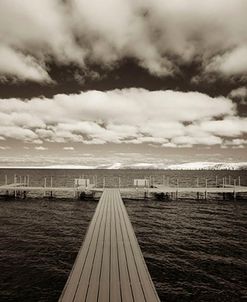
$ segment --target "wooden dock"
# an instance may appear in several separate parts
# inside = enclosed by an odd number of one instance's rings
[[[79,252],[72,270],[59,300],[61,302],[99,302],[103,301],[116,302],[151,302],[160,301],[150,276],[131,224],[127,213],[118,189],[105,189],[101,197],[92,220],[89,227],[83,244]]]
[[[240,184],[240,177],[233,179],[229,176],[228,178],[224,177],[221,181],[216,175],[215,180],[201,179],[201,182],[197,176],[195,183],[191,178],[189,186],[183,186],[184,181],[180,184],[179,179],[172,180],[164,177],[156,183],[154,177],[150,177],[141,179],[134,179],[132,185],[129,181],[125,187],[121,184],[126,184],[125,180],[122,182],[120,177],[117,177],[117,183],[111,182],[110,187],[117,187],[124,198],[152,198],[162,200],[169,200],[187,198],[189,194],[191,199],[206,199],[221,195],[222,199],[246,199],[247,187]],[[97,183],[97,176],[89,177],[88,178],[82,177],[68,180],[67,183],[71,186],[65,185],[56,186],[58,185],[59,181],[55,181],[56,185],[54,186],[53,177],[48,178],[44,176],[43,184],[39,186],[31,186],[30,183],[29,176],[17,176],[15,175],[12,183],[8,184],[8,178],[5,174],[5,184],[0,185],[0,197],[7,198],[26,198],[29,196],[41,197],[76,198],[82,200],[90,196],[98,198],[106,188],[106,177],[102,177],[101,181]],[[38,183],[41,184],[42,180]]]

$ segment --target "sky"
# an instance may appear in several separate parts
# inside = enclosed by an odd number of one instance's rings
[[[133,165],[161,167],[178,163],[199,162],[246,162],[247,128],[247,0],[175,0],[171,1],[157,0],[34,0],[0,0],[0,166],[65,165],[79,165],[87,167]]]

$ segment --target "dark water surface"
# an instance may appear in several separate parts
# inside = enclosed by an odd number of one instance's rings
[[[125,204],[147,264],[161,301],[247,301],[247,265],[246,261],[247,253],[246,235],[247,231],[247,200],[232,201],[224,201],[219,198],[207,201],[203,200],[198,201],[190,199],[167,202],[140,200],[126,200]],[[93,201],[76,201],[72,199],[56,199],[30,198],[26,200],[0,200],[0,301],[42,301],[47,302],[57,301],[66,281],[90,221],[93,215],[97,202]],[[30,173],[33,183],[39,183],[44,175],[50,175],[57,176],[57,182],[62,183],[82,173],[78,171],[67,170],[53,171],[43,170],[21,171],[0,171],[0,179],[6,172],[10,180],[14,173],[25,175]],[[128,178],[145,176],[149,173],[158,177],[165,173],[157,171],[97,171],[98,177],[106,174],[113,178],[119,176]],[[168,171],[169,177],[174,179],[178,176],[185,182],[190,183],[194,177],[209,178],[213,181],[215,173],[202,171],[196,172],[191,172]],[[240,172],[230,172],[232,178],[237,178]],[[227,176],[229,172],[218,172],[219,177]],[[246,175],[241,171],[241,180],[246,183]],[[93,172],[83,171],[91,176]]]

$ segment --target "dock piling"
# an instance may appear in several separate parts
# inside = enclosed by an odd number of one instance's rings
[[[47,181],[46,177],[44,177],[44,189],[43,194],[44,198],[46,195],[46,191]]]
[[[51,175],[50,184],[50,189],[51,187],[50,195],[51,199],[53,196],[53,189],[52,191],[53,183],[53,178]]]

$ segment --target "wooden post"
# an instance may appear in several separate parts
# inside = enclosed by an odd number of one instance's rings
[[[8,183],[8,178],[6,174],[5,176],[5,185],[9,184]]]
[[[179,187],[179,179],[177,179],[177,187]]]
[[[205,190],[205,200],[207,200],[207,190]]]
[[[43,194],[44,198],[46,196],[46,192],[45,188],[46,190],[47,180],[45,176],[44,181],[44,190]]]
[[[97,187],[97,175],[95,175],[95,187]]]
[[[28,176],[27,174],[27,186],[30,186],[29,174]]]
[[[238,186],[241,186],[240,177],[239,175],[238,180]]]
[[[222,183],[223,189],[225,187],[225,183],[224,180],[225,180],[223,176],[223,185]]]
[[[53,197],[53,193],[52,189],[53,185],[53,178],[51,175],[50,185],[51,189],[50,193],[50,197]]]
[[[15,199],[17,195],[16,189],[15,187],[14,194]],[[16,177],[17,177],[15,173],[14,178],[14,184],[16,184]]]
[[[207,183],[208,181],[206,177],[205,182],[205,186],[207,189]]]
[[[234,196],[234,200],[236,200],[236,179],[234,179],[234,190],[233,194]]]
[[[74,198],[76,198],[76,182],[74,180]]]
[[[178,191],[177,189],[175,194],[176,200],[178,200]]]

